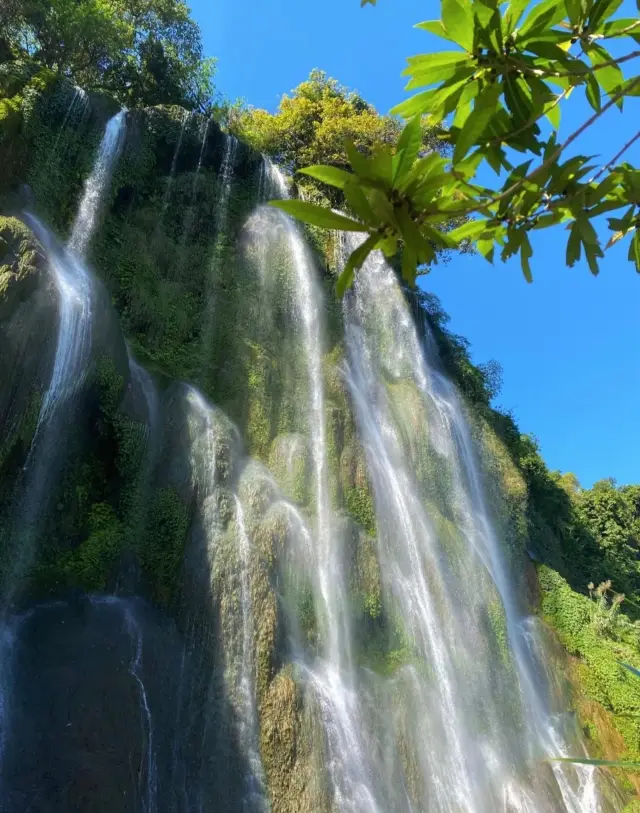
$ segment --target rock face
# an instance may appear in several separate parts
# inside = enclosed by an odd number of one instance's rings
[[[0,358],[0,468],[11,454],[17,454],[22,460],[35,427],[40,402],[50,374],[55,346],[57,322],[57,298],[54,286],[47,273],[47,264],[44,250],[28,227],[17,218],[1,216],[0,221],[0,345],[2,349]]]

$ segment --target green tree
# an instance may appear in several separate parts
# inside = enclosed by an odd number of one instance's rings
[[[441,0],[441,19],[419,23],[418,27],[447,41],[449,50],[408,58],[408,89],[420,91],[392,111],[409,120],[395,148],[383,145],[367,157],[352,140],[345,143],[351,171],[317,163],[301,171],[341,190],[354,218],[341,217],[304,201],[277,201],[273,204],[314,225],[364,232],[367,238],[351,256],[338,283],[342,291],[371,251],[377,247],[391,257],[402,247],[402,275],[413,284],[418,267],[429,267],[440,250],[472,244],[491,263],[497,250],[503,261],[519,254],[525,279],[531,281],[532,231],[563,224],[568,233],[566,260],[571,267],[584,253],[592,273],[598,274],[598,260],[605,253],[593,222],[608,214],[609,246],[627,237],[629,258],[640,272],[640,172],[620,158],[640,136],[637,131],[623,137],[609,161],[598,167],[586,155],[567,156],[567,150],[581,134],[605,113],[640,94],[640,77],[628,71],[640,53],[632,44],[640,41],[640,19],[616,17],[622,0],[513,0],[506,4],[493,0]],[[571,93],[583,93],[594,112],[562,142],[558,136],[561,107]],[[436,152],[421,155],[424,122],[433,127],[447,125],[442,137],[452,150],[450,159]],[[498,178],[495,184],[478,183],[478,175],[486,176],[490,167]],[[467,220],[452,230],[445,225],[454,217]],[[606,49],[612,43],[617,56]]]
[[[271,156],[293,174],[309,164],[324,164],[344,169],[350,167],[346,144],[348,140],[362,155],[370,155],[377,149],[385,147],[391,149],[397,142],[402,128],[398,118],[381,115],[357,93],[349,90],[320,70],[313,70],[308,79],[299,85],[288,95],[284,95],[275,114],[253,107],[236,109],[229,117],[228,127],[233,134],[249,143],[258,150]],[[421,150],[430,150],[440,147],[435,130],[425,126],[421,131]]]
[[[182,104],[190,108],[207,109],[213,99],[213,78],[215,62],[203,58],[200,31],[183,0],[8,0],[0,12],[0,21],[5,40],[15,56],[27,55],[49,69],[63,74],[88,90],[102,90],[112,93],[125,105],[137,105],[167,103]]]

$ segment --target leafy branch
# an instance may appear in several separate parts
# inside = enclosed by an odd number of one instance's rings
[[[530,231],[564,224],[567,232],[566,262],[572,266],[583,254],[594,275],[604,252],[593,221],[606,215],[612,236],[606,247],[630,236],[628,257],[640,272],[640,170],[619,160],[640,137],[640,132],[630,137],[610,162],[595,172],[587,155],[566,156],[568,148],[606,112],[640,95],[640,76],[622,73],[640,54],[637,48],[614,58],[601,43],[615,37],[619,42],[640,41],[639,20],[613,18],[620,4],[609,0],[512,0],[506,6],[497,0],[441,0],[441,19],[419,23],[418,27],[451,43],[453,49],[409,57],[405,74],[410,78],[406,89],[419,91],[392,111],[409,120],[395,148],[382,144],[369,158],[347,144],[351,171],[320,165],[306,168],[303,173],[339,190],[350,215],[342,226],[321,207],[296,201],[273,202],[294,216],[325,228],[346,228],[367,233],[367,237],[349,259],[338,282],[340,292],[346,289],[372,249],[381,249],[389,258],[402,249],[402,274],[412,284],[418,270],[429,270],[443,250],[472,244],[491,263],[497,250],[503,261],[519,254],[525,279],[532,281]],[[561,107],[572,92],[582,91],[594,112],[563,141],[558,140]],[[421,130],[423,123],[440,128],[442,141],[448,145],[450,157],[422,151]],[[494,171],[502,185],[491,187],[480,186],[475,178],[485,165]],[[539,122],[546,117],[552,132],[544,136]],[[526,160],[514,166],[516,154],[524,154]]]

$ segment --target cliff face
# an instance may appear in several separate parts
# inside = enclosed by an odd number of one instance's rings
[[[127,709],[130,686],[144,674],[150,702],[180,696],[175,713],[180,737],[162,739],[170,724],[162,716],[139,723],[142,746],[131,758],[144,776],[144,788],[121,809],[149,809],[150,794],[170,794],[172,810],[192,810],[200,798],[237,810],[251,794],[268,797],[274,811],[329,811],[332,797],[323,768],[331,758],[322,695],[301,691],[299,651],[316,653],[330,623],[319,611],[303,523],[313,525],[323,498],[331,505],[352,636],[350,656],[377,687],[416,657],[399,600],[384,600],[386,574],[376,547],[380,498],[357,424],[345,350],[345,312],[332,293],[338,250],[334,238],[308,232],[306,260],[319,270],[322,334],[316,384],[307,369],[311,320],[295,297],[300,258],[292,257],[292,236],[278,216],[256,206],[274,193],[264,158],[222,133],[217,124],[173,107],[128,111],[125,140],[98,213],[99,223],[86,257],[95,277],[95,314],[86,370],[61,428],[34,544],[34,554],[12,596],[12,613],[47,600],[77,598],[59,616],[25,615],[25,641],[48,641],[44,662],[52,691],[63,686],[54,641],[80,663],[90,642],[118,624],[113,656],[87,680],[87,696],[73,711],[83,725],[62,737],[63,765],[48,766],[49,753],[20,769],[12,804],[17,805],[38,772],[69,772],[84,747],[86,787],[51,791],[54,811],[89,804],[92,786],[110,777],[108,808],[128,780],[83,733],[94,725],[85,712],[111,683]],[[0,540],[4,547],[3,582],[11,582],[23,491],[32,487],[28,466],[38,444],[39,418],[55,364],[59,290],[50,281],[44,247],[22,218],[26,207],[52,228],[60,240],[66,240],[107,121],[116,109],[109,98],[89,97],[60,78],[14,63],[0,67],[0,165],[6,167],[0,187],[0,374]],[[468,397],[462,406],[484,484],[487,506],[515,592],[530,609],[538,610],[540,588],[528,553],[563,572],[566,554],[552,530],[536,525],[528,478],[514,456],[513,426],[473,397],[469,375],[428,301],[408,296],[420,333],[434,335],[444,365]],[[407,369],[390,365],[380,373],[389,413],[401,428],[398,453],[412,460],[431,523],[454,572],[465,573],[464,533],[456,519],[455,469],[446,451],[430,449],[423,395]],[[580,710],[586,719],[605,721],[590,732],[602,752],[607,731],[618,730],[628,755],[640,750],[635,726],[606,718],[638,707],[630,678],[616,676],[624,699],[604,686],[614,667],[583,680]],[[475,589],[495,687],[513,667],[505,613],[498,590],[481,578]],[[404,774],[411,798],[422,799],[424,778],[411,747],[411,721],[402,720],[394,747],[401,765],[384,768]],[[315,385],[322,388],[328,497],[321,495],[308,409]],[[544,570],[542,608],[573,655],[586,654],[554,602],[564,584]],[[45,702],[24,728],[12,759],[29,750]],[[26,688],[38,683],[26,644],[16,666]],[[375,327],[381,355],[393,348],[394,323]],[[127,741],[128,710],[110,731],[115,749]],[[68,611],[70,627],[84,617],[82,639],[59,631]],[[247,700],[246,674],[253,679],[255,700]],[[154,766],[145,763],[154,730]],[[108,676],[118,658],[129,666]],[[117,595],[110,603],[84,594]],[[137,661],[138,641],[151,641]],[[397,700],[379,690],[391,707]]]

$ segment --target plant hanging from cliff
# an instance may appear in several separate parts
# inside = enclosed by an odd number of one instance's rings
[[[350,256],[337,285],[343,292],[370,252],[377,248],[392,257],[402,246],[402,274],[413,285],[418,267],[434,263],[441,248],[459,248],[471,243],[491,263],[497,250],[503,261],[519,253],[524,277],[531,282],[532,231],[562,225],[567,229],[566,263],[571,266],[584,254],[593,275],[604,251],[593,221],[607,214],[610,237],[607,248],[623,238],[629,241],[628,257],[640,272],[640,171],[620,159],[640,135],[640,130],[623,137],[604,166],[593,165],[591,156],[565,154],[574,141],[599,118],[640,93],[640,75],[625,75],[640,53],[632,44],[640,42],[640,19],[614,17],[623,0],[512,0],[506,5],[494,0],[441,0],[441,19],[420,23],[418,27],[449,42],[450,50],[410,57],[405,73],[410,79],[407,89],[423,89],[393,110],[409,120],[396,146],[379,146],[371,156],[365,156],[351,140],[345,143],[351,170],[318,164],[299,171],[341,190],[353,217],[342,216],[302,200],[271,202],[305,222],[328,228],[364,232],[367,238]],[[584,93],[593,113],[563,141],[558,136],[561,108],[572,92]],[[424,154],[421,135],[424,121],[431,127],[449,125],[443,136],[453,152],[450,160],[437,152]],[[499,182],[485,185],[477,179],[488,175],[486,168],[494,170]],[[466,221],[452,230],[442,228],[455,217]],[[514,159],[521,152],[524,162]]]

